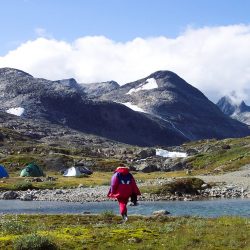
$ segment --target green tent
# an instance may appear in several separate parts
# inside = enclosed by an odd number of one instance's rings
[[[22,177],[36,177],[45,176],[41,168],[37,165],[33,163],[28,164],[21,172],[20,175]]]

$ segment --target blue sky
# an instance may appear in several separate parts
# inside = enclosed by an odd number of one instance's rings
[[[0,24],[1,22],[0,55],[3,55],[21,43],[37,37],[36,29],[40,28],[45,30],[48,36],[61,40],[72,41],[79,37],[93,35],[103,35],[115,41],[127,41],[139,37],[152,37],[159,36],[176,37],[189,26],[197,28],[205,26],[213,26],[239,24],[249,24],[250,20],[249,9],[250,11],[250,1],[246,0],[150,0],[0,0],[1,6]]]
[[[211,100],[215,101],[221,96],[235,91],[240,99],[250,100],[250,67],[248,63],[250,59],[250,14],[250,1],[246,0],[106,0],[0,0],[1,8],[0,22],[1,26],[0,47],[0,67],[12,67],[21,69],[37,77],[41,77],[53,80],[73,77],[79,82],[87,83],[100,81],[115,80],[122,84],[144,77],[157,70],[172,70],[208,96]]]

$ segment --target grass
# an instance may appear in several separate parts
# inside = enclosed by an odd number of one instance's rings
[[[56,181],[34,182],[30,183],[31,182],[26,182],[31,184],[32,184],[33,188],[40,189],[66,188],[73,188],[77,187],[81,184],[87,187],[101,185],[109,185],[110,183],[111,177],[113,173],[111,172],[96,172],[94,173],[90,176],[86,178],[86,177],[81,178],[71,177],[64,177],[61,175],[57,173],[53,172],[47,172],[47,176],[52,176],[56,178]],[[11,176],[16,176],[14,177],[9,178],[5,179],[2,179],[0,185],[0,190],[20,190],[20,187],[23,187],[25,182],[34,179],[31,177],[17,177],[18,173],[16,172],[11,174]]]
[[[199,170],[203,172],[205,171],[203,170],[209,171],[213,171],[218,168],[220,168],[222,172],[232,171],[237,170],[242,166],[247,164],[250,163],[250,147],[235,147],[235,148],[227,150],[219,150],[215,152],[211,153],[201,154],[193,158],[190,162],[193,166],[193,170]]]
[[[32,187],[36,189],[42,189],[65,188],[76,188],[81,184],[87,187],[101,185],[110,185],[110,181],[113,174],[113,172],[95,172],[88,177],[79,178],[73,177],[64,177],[60,174],[54,171],[46,172],[47,176],[51,176],[56,178],[56,181],[34,182],[31,183],[26,181],[30,181],[34,178],[23,177],[19,177],[19,172],[14,172],[10,173],[11,177],[6,179],[2,179],[0,183],[0,190],[21,190],[25,185],[25,187],[32,184]],[[177,177],[185,177],[186,175],[185,171],[178,171],[174,172],[164,172],[142,173],[132,172],[135,178],[139,182],[144,182],[148,180],[152,180],[161,178],[166,179],[164,178]]]
[[[239,249],[250,249],[250,218],[228,217],[222,217],[213,219],[209,219],[192,217],[154,217],[130,216],[127,223],[121,224],[121,218],[108,212],[97,216],[89,215],[9,215],[1,216],[0,221],[6,220],[15,221],[15,223],[29,223],[29,227],[33,234],[38,238],[43,237],[59,249],[174,249],[179,250],[204,249],[208,250],[217,249],[230,249],[234,250]],[[13,249],[13,245],[21,238],[26,236],[27,232],[11,232],[2,230],[3,224],[0,222],[0,249]]]
[[[193,142],[183,145],[187,149],[191,147],[201,148],[207,146],[208,150],[207,152],[201,153],[190,158],[188,162],[188,166],[193,169],[193,175],[199,174],[225,172],[238,170],[241,167],[245,165],[250,163],[250,137],[243,138],[231,139],[219,140],[221,141],[213,140],[205,140],[201,141]],[[224,146],[228,146],[227,150]]]

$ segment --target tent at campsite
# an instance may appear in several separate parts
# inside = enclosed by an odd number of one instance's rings
[[[81,173],[78,167],[73,167],[75,166],[71,167],[66,170],[65,171],[63,175],[63,176],[68,177],[80,176],[81,174]]]
[[[0,166],[0,178],[7,177],[9,177],[7,170],[1,165]]]
[[[76,164],[76,168],[77,166],[79,170],[81,174],[89,175],[93,174],[93,171],[89,170],[87,167],[83,166],[78,166]]]
[[[20,175],[22,177],[36,177],[45,176],[45,175],[42,170],[39,166],[33,163],[28,164],[21,172]]]

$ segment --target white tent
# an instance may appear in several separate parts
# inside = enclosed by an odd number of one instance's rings
[[[81,173],[78,167],[72,167],[68,169],[64,172],[63,176],[72,177],[76,176],[80,176],[81,174]]]

